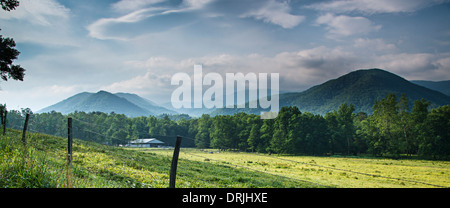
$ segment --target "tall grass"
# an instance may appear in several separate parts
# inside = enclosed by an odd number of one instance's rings
[[[0,142],[0,187],[13,188],[44,188],[63,187],[65,177],[64,172],[64,168],[56,162],[49,159],[48,155],[41,151],[36,151],[35,147],[30,143],[27,145],[23,144],[17,136],[19,134],[9,133],[5,136],[1,137]]]
[[[171,162],[171,157],[150,152],[145,152],[107,146],[90,142],[74,139],[73,144],[73,158],[71,171],[67,171],[67,139],[43,134],[33,133],[27,134],[27,146],[21,142],[21,132],[9,129],[6,136],[0,136],[0,187],[7,188],[61,188],[68,187],[79,188],[90,187],[109,188],[113,187],[128,188],[167,188],[169,184],[169,173]],[[186,158],[180,158],[177,173],[176,187],[293,187],[321,187],[313,184],[256,171],[248,170],[224,164],[217,164],[206,161],[193,161]]]
[[[35,140],[37,136],[41,137],[45,137],[45,135],[28,134],[27,142],[23,143],[21,140],[21,132],[14,130],[8,130],[6,136],[0,136],[0,187],[9,188],[62,188],[68,186],[68,182],[74,187],[94,187],[98,186],[102,187],[102,183],[88,181],[77,178],[67,177],[67,167],[64,158],[57,158],[54,153],[58,153],[58,149],[53,149],[53,151],[42,151],[51,149],[52,147],[43,148],[41,141]]]

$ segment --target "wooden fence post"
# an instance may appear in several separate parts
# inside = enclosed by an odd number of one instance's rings
[[[177,136],[175,147],[174,151],[173,156],[170,173],[170,179],[169,188],[175,188],[176,177],[176,173],[178,160],[179,152],[182,138],[181,136]]]
[[[3,135],[6,135],[6,128],[7,116],[7,112],[6,108],[4,112],[3,123]]]
[[[4,112],[3,114],[4,111],[2,106],[0,106],[0,120],[3,126],[4,121],[3,116],[4,118]]]
[[[23,130],[22,139],[23,144],[26,144],[26,134],[29,118],[30,114],[27,113],[26,116]]]
[[[70,182],[71,177],[72,159],[72,144],[73,140],[72,135],[73,137],[72,128],[72,119],[70,116],[68,119],[68,146],[67,163],[67,187],[69,188],[71,187]]]

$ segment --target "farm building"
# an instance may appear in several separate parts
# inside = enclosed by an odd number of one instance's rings
[[[163,146],[165,143],[161,141],[156,139],[157,138],[147,138],[143,139],[139,139],[128,142],[130,143],[126,146],[133,147],[144,147],[142,148],[156,147]]]

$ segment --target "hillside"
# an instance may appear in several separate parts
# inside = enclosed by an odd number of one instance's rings
[[[127,149],[115,147],[74,139],[73,144],[73,163],[71,180],[71,187],[76,188],[167,188],[169,184],[169,170],[171,161],[168,157],[149,152],[142,152],[135,149]],[[27,146],[21,142],[21,131],[8,129],[6,136],[0,135],[0,188],[61,188],[66,187],[66,167],[67,139],[38,133],[27,133]],[[269,173],[258,172],[246,169],[235,169],[234,166],[203,161],[196,161],[181,155],[178,163],[176,188],[215,187],[280,187],[323,187],[310,182],[298,181],[276,176]]]
[[[413,101],[423,98],[432,102],[431,108],[439,106],[450,104],[450,96],[445,95],[437,91],[429,89],[425,87],[414,84],[395,74],[379,69],[366,69],[352,72],[335,79],[333,79],[302,92],[281,94],[279,98],[280,103],[280,107],[287,106],[297,106],[303,112],[310,112],[316,114],[323,114],[338,109],[339,105],[346,103],[355,105],[355,112],[361,112],[372,113],[372,108],[375,100],[383,98],[389,93],[393,93],[400,97],[402,93],[406,93],[412,107]],[[239,112],[244,112],[258,114],[264,109],[220,109],[212,113],[213,115],[228,114],[233,114]]]
[[[181,149],[178,162],[176,188],[312,188],[327,187],[360,188],[390,187],[395,188],[421,188],[448,187],[450,183],[448,179],[448,161],[405,160],[376,158],[377,159],[363,158],[296,156],[281,156],[228,151],[210,153],[201,149]],[[142,148],[130,149],[108,146],[80,140],[74,138],[72,172],[69,178],[71,188],[167,188],[169,183],[169,171],[173,149],[152,149]],[[67,139],[36,133],[28,133],[26,147],[21,141],[21,131],[8,129],[6,136],[0,135],[0,188],[60,188],[67,187],[67,172],[66,159]]]
[[[442,81],[433,81],[417,80],[413,80],[412,83],[426,87],[430,89],[438,91],[449,96],[450,96],[450,80]]]
[[[133,94],[125,93],[118,93],[114,94],[104,91],[100,91],[96,93],[91,93],[85,92],[77,94],[62,101],[38,111],[38,113],[48,112],[53,111],[60,112],[63,114],[67,114],[75,111],[94,112],[96,111],[108,113],[114,112],[118,114],[124,114],[127,116],[132,117],[154,115],[158,115],[164,113],[170,114],[175,112],[166,109],[157,105],[150,101]]]
[[[150,114],[154,115],[167,114],[179,114],[176,112],[160,106],[157,104],[147,99],[141,97],[135,94],[127,93],[115,93],[114,95],[127,99],[127,100],[143,109],[144,109],[150,112]]]
[[[363,111],[371,114],[374,101],[383,98],[389,93],[395,93],[399,98],[403,92],[407,95],[411,103],[415,100],[423,98],[432,102],[432,107],[443,105],[450,104],[450,97],[436,91],[414,84],[395,74],[379,69],[368,69],[355,71],[333,80],[328,81],[320,85],[311,88],[301,93],[284,94],[280,96],[280,106],[294,105],[299,107],[302,111],[306,111],[323,114],[333,110],[337,110],[338,106],[344,102],[355,105],[356,112]]]

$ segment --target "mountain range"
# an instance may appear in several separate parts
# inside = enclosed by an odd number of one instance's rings
[[[414,101],[423,98],[431,102],[431,108],[450,104],[450,97],[448,93],[450,81],[435,82],[427,81],[409,81],[393,73],[380,69],[363,69],[354,71],[342,76],[312,87],[302,92],[284,93],[280,94],[279,99],[280,107],[287,106],[296,106],[303,112],[310,112],[316,114],[324,114],[338,109],[339,105],[345,103],[355,105],[355,112],[361,112],[372,113],[372,108],[375,100],[379,100],[385,97],[389,93],[394,93],[400,98],[401,94],[405,93],[410,102],[410,107],[412,107]],[[117,93],[113,94],[105,91],[100,91],[96,93],[91,93],[85,92],[77,94],[60,102],[39,111],[38,112],[48,112],[53,110],[65,114],[76,111],[83,111],[87,112],[98,111],[108,113],[112,112],[125,114],[130,117],[166,114],[173,114],[184,113],[194,116],[201,116],[201,114],[222,115],[226,114],[231,115],[240,112],[252,113],[258,115],[263,111],[268,110],[257,108],[231,108],[209,109],[205,108],[175,109],[171,108],[171,104],[165,105],[168,108],[162,107],[151,101],[135,94],[125,93]]]
[[[369,69],[365,70],[360,70],[349,73],[336,79],[330,80],[320,85],[311,88],[301,93],[296,93],[284,94],[280,96],[280,106],[296,105],[301,111],[305,111],[323,114],[332,110],[336,110],[339,105],[345,102],[354,105],[356,112],[362,112],[371,113],[375,100],[380,100],[390,93],[395,93],[399,99],[403,92],[409,99],[411,108],[414,100],[426,99],[432,103],[431,107],[436,107],[442,105],[450,104],[450,97],[440,92],[412,83],[405,79],[399,76],[381,69]]]
[[[441,92],[449,96],[450,96],[450,80],[442,81],[433,81],[417,80],[413,80],[412,83],[423,86],[427,88]]]
[[[361,112],[372,113],[372,109],[375,100],[380,100],[390,93],[394,93],[400,98],[401,94],[405,93],[410,102],[410,107],[412,107],[414,101],[423,98],[431,102],[431,107],[433,108],[438,106],[450,104],[450,96],[446,95],[441,92],[427,88],[411,82],[393,73],[380,69],[363,69],[354,71],[335,79],[330,80],[322,84],[314,86],[302,92],[286,93],[280,95],[279,99],[280,107],[287,106],[296,106],[303,112],[310,112],[316,114],[324,114],[338,109],[339,105],[345,103],[355,105],[355,112]],[[229,114],[234,114],[238,112],[243,112],[257,114],[265,110],[260,108],[250,109],[240,109],[236,108],[232,109],[227,109],[218,109],[210,114],[212,115]]]
[[[61,112],[62,114],[66,114],[77,111],[92,112],[102,112],[109,113],[114,112],[118,114],[123,114],[130,117],[146,116],[164,114],[177,114],[177,112],[172,111],[158,105],[151,101],[134,94],[126,93],[117,93],[113,94],[105,91],[100,91],[96,93],[83,92],[70,97],[62,101],[38,111],[38,113],[48,112],[52,111]]]

